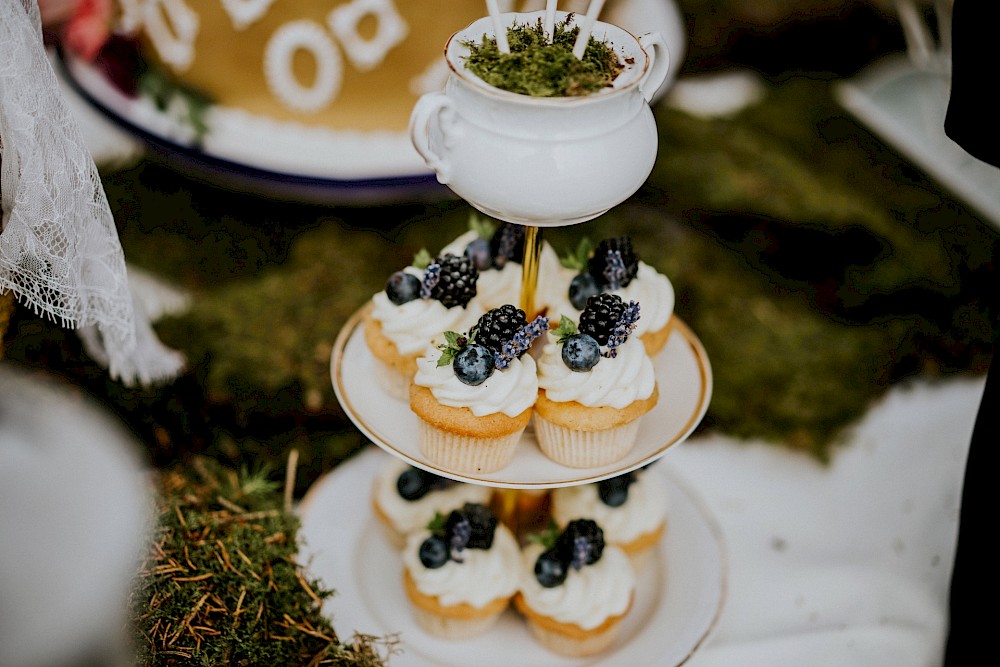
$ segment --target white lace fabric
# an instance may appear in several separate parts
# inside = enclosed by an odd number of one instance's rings
[[[0,0],[0,291],[13,291],[20,303],[66,327],[79,330],[89,355],[108,366],[110,375],[126,384],[148,384],[174,377],[183,365],[182,355],[160,344],[142,308],[137,309],[130,290],[124,255],[100,177],[78,125],[60,89],[43,46],[40,15],[36,0]]]

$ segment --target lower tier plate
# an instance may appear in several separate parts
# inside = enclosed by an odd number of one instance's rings
[[[406,403],[387,393],[376,379],[376,360],[369,351],[363,333],[364,308],[354,314],[341,331],[335,344],[331,360],[331,373],[334,390],[341,405],[354,424],[375,444],[416,466],[439,475],[466,482],[511,488],[547,488],[587,483],[622,474],[652,462],[662,456],[670,447],[683,441],[692,433],[706,412],[712,392],[712,376],[708,358],[699,340],[683,321],[675,316],[672,332],[666,345],[653,360],[660,396],[656,407],[642,418],[636,445],[624,459],[608,465],[594,468],[570,468],[549,459],[538,448],[530,423],[510,464],[495,473],[463,473],[442,468],[426,458],[420,450],[418,439],[418,418]]]
[[[617,643],[607,651],[587,659],[571,659],[551,653],[535,641],[523,619],[510,608],[487,633],[471,640],[451,641],[429,636],[413,620],[403,587],[401,555],[390,544],[371,509],[370,496],[375,475],[387,462],[387,454],[371,447],[317,480],[300,504],[302,547],[299,560],[307,565],[308,573],[336,592],[324,602],[323,612],[343,640],[349,642],[352,632],[382,637],[398,634],[400,654],[391,656],[394,667],[562,667],[613,664],[617,665],[671,667],[685,663],[703,643],[720,616],[726,592],[727,559],[719,527],[698,497],[662,461],[646,473],[665,476],[670,507],[665,537],[640,574],[634,606],[624,620]]]

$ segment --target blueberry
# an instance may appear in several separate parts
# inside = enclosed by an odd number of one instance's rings
[[[600,500],[606,505],[610,507],[620,507],[628,500],[628,484],[617,481],[617,477],[599,482],[598,493]]]
[[[436,569],[445,565],[449,558],[449,551],[448,544],[444,538],[436,535],[432,535],[423,541],[419,548],[419,557],[422,564],[429,569]]]
[[[424,475],[422,471],[413,467],[410,467],[399,475],[396,485],[399,495],[407,501],[414,501],[419,499],[427,493],[429,488]]]
[[[483,383],[494,372],[494,355],[490,349],[477,343],[472,343],[461,349],[455,356],[453,360],[453,371],[460,381],[466,384],[475,386]]]
[[[491,254],[490,241],[481,237],[473,240],[466,246],[465,255],[473,264],[477,270],[481,272],[491,268],[493,264],[493,259]]]
[[[420,294],[421,284],[420,279],[413,275],[402,271],[398,271],[390,276],[385,287],[385,291],[390,301],[396,305],[401,305],[418,298]]]
[[[534,572],[536,579],[541,586],[547,588],[553,588],[560,585],[566,580],[568,572],[567,565],[560,558],[555,549],[551,549],[541,554],[535,561]]]
[[[577,274],[571,281],[568,293],[571,304],[578,310],[583,310],[589,297],[598,293],[600,289],[594,276],[587,272]]]
[[[597,341],[591,336],[587,334],[577,334],[567,338],[564,342],[562,348],[562,359],[568,368],[576,372],[583,372],[591,370],[600,360],[600,347]]]

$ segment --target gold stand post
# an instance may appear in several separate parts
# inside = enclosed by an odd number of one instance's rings
[[[541,247],[541,237],[539,228],[535,226],[525,226],[524,252],[522,260],[521,302],[520,307],[524,311],[528,322],[534,319],[536,312],[536,295]],[[517,515],[519,491],[515,489],[500,489],[500,520],[518,535]]]

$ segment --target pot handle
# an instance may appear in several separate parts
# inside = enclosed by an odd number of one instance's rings
[[[650,102],[667,75],[670,64],[670,56],[669,51],[661,33],[654,32],[644,34],[638,38],[641,46],[647,53],[650,61],[646,74],[640,83],[639,88],[647,102]]]
[[[446,157],[447,149],[453,144],[456,114],[453,101],[443,92],[432,92],[423,95],[419,98],[411,114],[409,126],[410,138],[417,151],[431,169],[435,171],[439,182],[446,185],[450,179],[451,166]],[[440,144],[439,148],[444,149],[443,155],[436,152],[431,144]],[[438,136],[441,141],[434,141]]]

